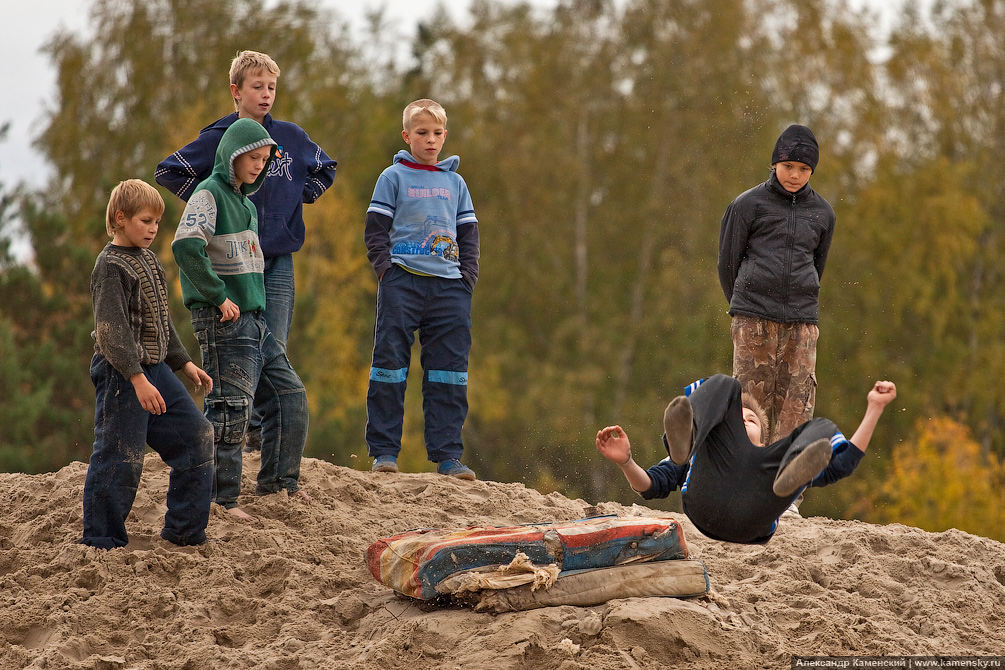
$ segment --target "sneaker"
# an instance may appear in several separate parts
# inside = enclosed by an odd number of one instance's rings
[[[455,477],[459,479],[471,481],[477,479],[474,471],[461,463],[458,459],[449,459],[439,463],[437,467],[437,472],[442,475]]]
[[[693,411],[689,400],[684,396],[677,396],[668,405],[664,414],[663,424],[667,450],[672,462],[678,465],[685,465],[690,458],[693,448]]]
[[[785,497],[792,495],[815,478],[830,463],[832,451],[829,439],[822,438],[813,442],[781,468],[777,474],[773,486],[773,491],[776,496]]]
[[[399,471],[396,463],[396,457],[389,455],[382,455],[375,457],[371,469],[372,472],[381,472],[396,473]]]

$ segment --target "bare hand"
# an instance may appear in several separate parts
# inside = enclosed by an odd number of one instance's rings
[[[631,461],[631,446],[627,434],[620,426],[609,426],[598,431],[596,438],[596,446],[599,452],[607,459],[619,465],[624,465]]]
[[[895,384],[889,381],[877,381],[872,389],[867,396],[867,402],[880,408],[884,408],[897,397],[897,390]]]
[[[232,321],[237,321],[241,314],[240,309],[237,305],[228,298],[219,306],[221,313],[221,322]]]
[[[166,412],[166,404],[161,394],[150,382],[144,374],[140,373],[132,376],[130,379],[137,397],[143,409],[157,416]]]
[[[213,379],[203,370],[190,361],[184,366],[183,371],[186,376],[191,380],[194,385],[197,392],[203,392],[204,395],[208,395],[212,391],[213,385]]]

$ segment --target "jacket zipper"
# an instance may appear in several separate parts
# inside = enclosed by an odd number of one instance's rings
[[[797,201],[796,194],[792,194],[788,226],[789,240],[786,246],[786,263],[785,272],[786,282],[784,296],[782,303],[782,313],[783,323],[788,323],[789,302],[791,294],[792,272],[791,262],[794,250],[793,249],[796,231],[796,211]]]

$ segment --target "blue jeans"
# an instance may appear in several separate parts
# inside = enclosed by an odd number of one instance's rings
[[[163,363],[143,367],[146,376],[162,395],[168,411],[157,416],[143,409],[130,382],[124,377],[101,355],[94,354],[89,371],[96,390],[95,440],[85,481],[83,496],[83,544],[108,549],[124,546],[128,543],[125,521],[131,509],[141,477],[145,447],[148,443],[171,469],[167,494],[167,511],[161,537],[178,545],[200,544],[206,541],[205,529],[208,523],[212,482],[213,460],[212,429],[177,376]]]
[[[438,462],[461,457],[463,449],[461,430],[467,414],[467,365],[471,345],[470,320],[472,290],[463,279],[449,279],[416,275],[395,265],[386,271],[378,287],[375,338],[367,402],[366,440],[370,456],[397,455],[401,446],[406,380],[415,330],[419,331],[423,377],[422,387],[426,450],[429,461]]]
[[[295,296],[295,281],[292,253],[278,256],[268,257],[265,260],[264,274],[266,298],[265,320],[271,332],[284,351],[287,351],[290,330],[292,321]],[[248,432],[257,434],[260,442],[261,424],[261,408],[255,404]]]
[[[193,327],[200,346],[204,368],[214,381],[213,391],[205,398],[205,414],[214,427],[216,466],[213,494],[214,501],[228,508],[236,507],[241,484],[242,464],[241,445],[247,432],[252,405],[262,407],[262,448],[261,465],[257,478],[256,495],[266,495],[284,489],[291,493],[298,491],[300,464],[306,440],[309,418],[306,394],[302,381],[292,367],[284,351],[270,331],[262,313],[242,313],[236,322],[221,322],[219,309],[214,308],[193,309]]]

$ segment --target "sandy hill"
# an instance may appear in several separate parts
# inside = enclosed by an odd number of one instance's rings
[[[993,655],[1005,651],[1005,544],[953,530],[935,534],[908,527],[814,518],[787,520],[769,545],[748,547],[709,541],[683,520],[691,553],[705,562],[713,585],[711,595],[701,599],[643,598],[617,600],[591,608],[556,607],[496,616],[409,600],[374,581],[362,561],[366,547],[378,538],[412,528],[513,524],[576,519],[588,513],[632,513],[630,508],[542,494],[515,483],[461,482],[433,474],[371,475],[312,459],[304,460],[302,482],[316,502],[308,506],[281,495],[247,499],[245,508],[261,517],[259,525],[242,524],[216,508],[207,531],[215,541],[196,548],[178,548],[159,539],[168,471],[159,458],[150,455],[129,523],[130,546],[109,553],[81,546],[81,495],[86,465],[78,462],[46,475],[0,474],[0,668],[143,669],[409,669],[438,668],[556,670],[790,668],[790,655]],[[257,471],[257,461],[248,457],[245,473]]]

